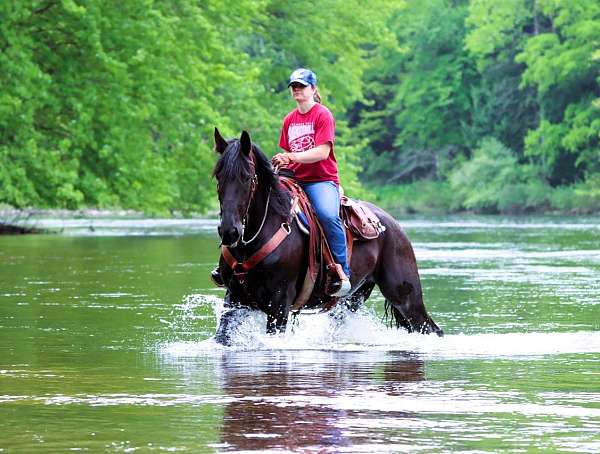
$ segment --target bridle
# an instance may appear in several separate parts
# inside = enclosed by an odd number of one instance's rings
[[[242,231],[240,236],[240,240],[243,245],[247,245],[253,242],[259,235],[263,227],[267,217],[270,200],[271,192],[271,188],[269,188],[269,191],[263,217],[260,225],[257,231],[253,237],[249,240],[244,240],[244,236],[247,218],[248,209],[245,216],[242,221]],[[249,202],[251,203],[251,199]]]
[[[235,277],[243,287],[246,283],[246,276],[249,271],[264,260],[267,256],[277,249],[282,242],[292,233],[291,222],[297,206],[297,197],[293,197],[288,217],[266,242],[261,246],[249,257],[242,261],[238,261],[231,252],[240,242],[244,245],[248,245],[257,239],[263,229],[268,213],[272,187],[270,187],[265,206],[264,214],[260,225],[257,231],[252,238],[248,240],[244,240],[244,235],[249,213],[250,207],[254,200],[258,185],[258,180],[256,172],[256,163],[254,155],[250,153],[250,161],[255,174],[251,179],[246,209],[242,222],[242,231],[237,241],[228,247],[221,244],[221,251],[223,258],[227,264],[232,270]]]
[[[258,178],[256,172],[256,163],[254,155],[251,151],[249,161],[251,165],[253,172],[250,183],[250,188],[247,201],[245,213],[242,219],[242,231],[237,241],[229,247],[234,249],[240,241],[245,246],[251,243],[257,239],[263,228],[267,217],[269,207],[272,187],[269,191],[263,217],[260,225],[254,236],[248,240],[244,240],[244,235],[247,224],[249,211],[258,187]]]

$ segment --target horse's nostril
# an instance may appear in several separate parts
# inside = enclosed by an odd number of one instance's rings
[[[234,226],[228,229],[223,230],[220,226],[219,228],[220,236],[224,245],[229,245],[236,244],[240,236],[240,232],[238,228]]]

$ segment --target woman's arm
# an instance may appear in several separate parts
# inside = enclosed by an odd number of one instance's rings
[[[284,167],[291,162],[296,162],[305,164],[317,162],[325,159],[328,157],[331,150],[331,143],[327,143],[301,152],[294,152],[280,153],[274,156],[272,160],[274,164],[279,167]]]

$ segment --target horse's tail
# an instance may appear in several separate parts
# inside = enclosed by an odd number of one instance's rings
[[[401,326],[411,332],[412,328],[408,321],[401,313],[390,301],[386,299],[385,302],[384,309],[385,313],[384,318],[386,323],[389,323],[390,328],[395,326],[398,330]]]

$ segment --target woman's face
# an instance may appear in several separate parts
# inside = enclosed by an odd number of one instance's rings
[[[314,96],[315,89],[312,85],[306,86],[299,83],[295,82],[290,85],[290,92],[292,96],[297,103],[303,103],[312,100]]]

